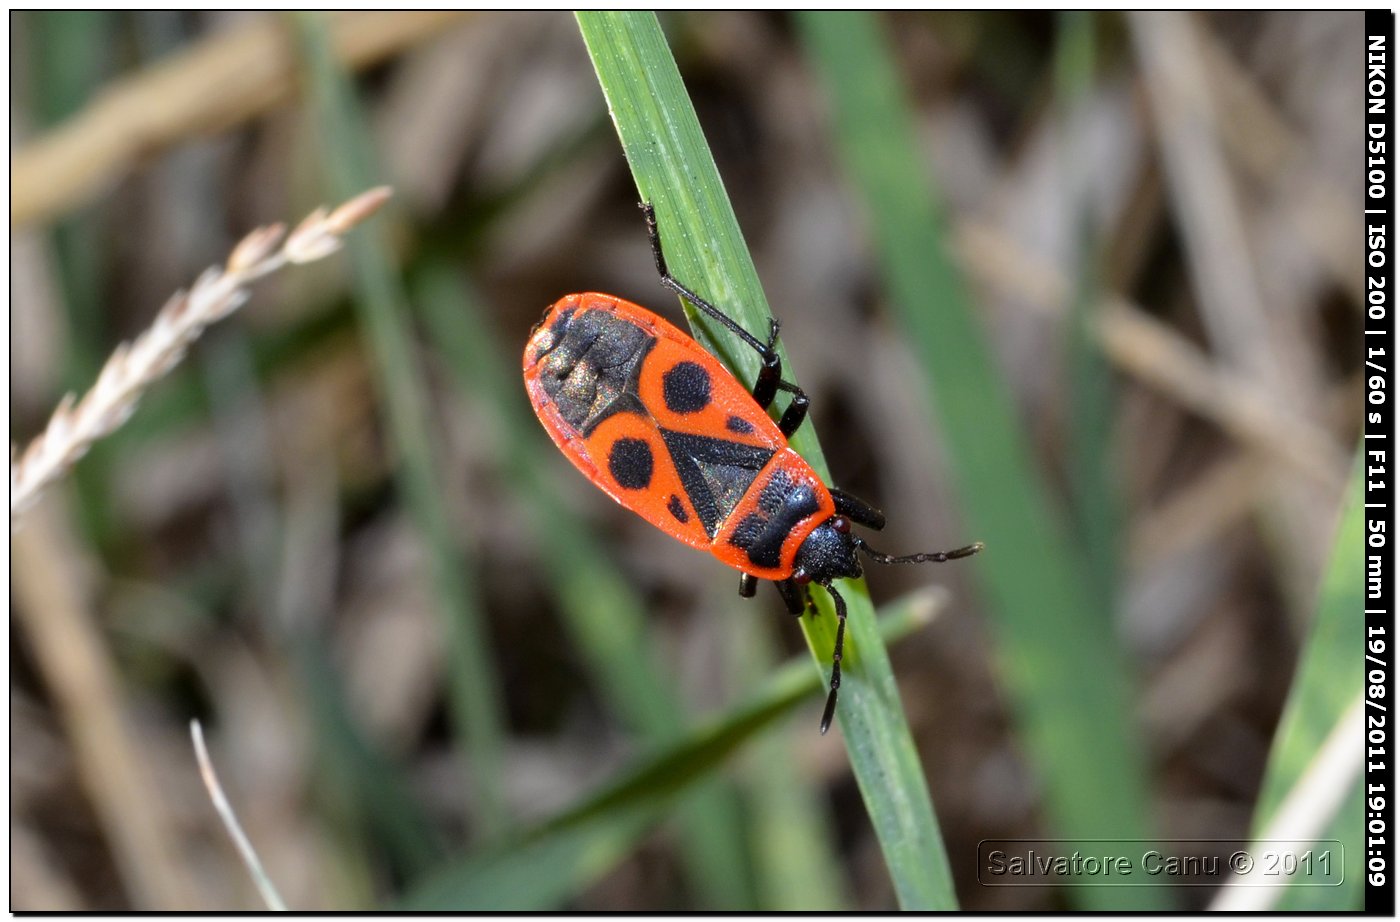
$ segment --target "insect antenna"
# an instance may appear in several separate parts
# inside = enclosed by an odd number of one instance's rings
[[[894,556],[883,553],[873,548],[861,538],[855,536],[854,541],[859,549],[877,563],[884,564],[895,564],[937,562],[943,562],[971,556],[984,549],[984,545],[981,541],[954,550],[922,553],[903,556]]]
[[[824,735],[828,730],[834,716],[841,679],[841,662],[843,654],[844,633],[846,625],[847,609],[843,598],[829,582],[823,585],[834,601],[838,620],[838,625],[834,649],[832,674],[829,693],[820,724],[820,733]]]

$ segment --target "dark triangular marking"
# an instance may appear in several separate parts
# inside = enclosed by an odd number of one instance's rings
[[[663,428],[659,431],[679,474],[682,485],[709,535],[715,537],[720,524],[732,511],[774,454],[773,450],[706,436],[678,432]]]

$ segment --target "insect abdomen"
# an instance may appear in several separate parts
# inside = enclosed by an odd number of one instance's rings
[[[569,295],[552,306],[529,340],[524,359],[527,388],[541,421],[564,453],[591,480],[621,504],[681,541],[707,550],[727,565],[762,578],[780,579],[790,575],[797,544],[835,509],[828,491],[742,384],[691,338],[645,309],[605,294]]]
[[[555,308],[548,321],[548,328],[532,337],[537,380],[564,420],[579,434],[587,436],[607,417],[619,411],[645,412],[636,396],[636,380],[647,353],[655,346],[656,340],[640,327],[608,311],[575,307]]]

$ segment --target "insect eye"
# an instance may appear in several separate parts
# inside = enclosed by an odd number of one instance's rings
[[[851,530],[851,523],[845,516],[835,516],[832,520],[832,526],[835,531],[841,534],[848,534]]]
[[[811,582],[811,577],[804,568],[799,568],[793,571],[792,578],[794,583],[800,586],[805,586]]]

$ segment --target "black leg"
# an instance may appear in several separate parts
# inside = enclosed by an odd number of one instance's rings
[[[883,513],[863,500],[834,487],[830,489],[837,514],[845,516],[853,522],[877,531],[883,529],[887,521]]]
[[[665,260],[653,207],[650,203],[641,203],[655,262],[662,284],[688,300],[696,307],[727,328],[757,352],[767,363],[767,356],[773,352],[771,345],[766,345],[736,323],[719,309],[682,284],[669,273]]]
[[[739,586],[739,595],[744,598],[751,598],[755,595],[757,583],[757,578],[750,574],[745,573],[741,575]]]
[[[779,427],[784,436],[789,437],[795,433],[805,419],[810,405],[810,399],[798,388],[794,388],[792,400],[779,421]]]
[[[801,616],[806,608],[807,602],[805,591],[800,589],[791,579],[773,581],[789,612],[796,616]]]
[[[770,406],[783,382],[781,378],[781,359],[776,351],[776,346],[780,323],[774,318],[770,318],[770,331],[767,343],[758,352],[763,363],[751,392],[756,402],[765,409]]]
[[[841,680],[841,666],[847,611],[843,597],[838,593],[830,583],[823,584],[834,601],[838,620],[838,627],[834,647],[832,673],[828,697],[820,724],[820,733],[825,734],[828,730],[835,712]]]
[[[770,331],[767,343],[759,340],[712,304],[701,297],[670,274],[665,259],[653,206],[648,201],[640,205],[643,211],[656,267],[662,284],[690,302],[694,306],[724,326],[757,352],[763,365],[751,393],[755,400],[764,409],[770,407],[779,389],[793,394],[793,400],[778,423],[785,437],[792,435],[805,419],[810,401],[799,387],[782,379],[781,359],[776,350],[779,325],[777,319],[770,319]]]

